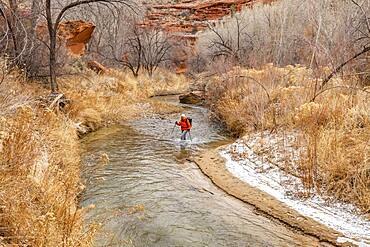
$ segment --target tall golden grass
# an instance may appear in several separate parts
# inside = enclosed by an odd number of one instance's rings
[[[97,229],[96,225],[84,226],[83,221],[84,210],[78,206],[78,197],[83,189],[80,178],[80,170],[81,162],[79,146],[79,136],[113,122],[132,118],[137,116],[145,110],[158,111],[161,106],[148,104],[147,99],[153,95],[187,90],[187,84],[184,77],[174,75],[164,72],[158,73],[152,78],[144,76],[135,79],[122,72],[111,71],[104,75],[99,76],[89,72],[82,75],[59,78],[60,89],[71,102],[62,110],[50,109],[48,104],[41,103],[38,97],[48,95],[49,90],[38,84],[27,82],[20,72],[14,72],[8,75],[0,86],[0,245],[23,246],[92,246],[94,233]]]
[[[69,117],[77,123],[82,133],[94,130],[108,123],[114,122],[118,120],[124,120],[136,117],[143,111],[143,107],[142,103],[152,96],[185,92],[188,88],[188,83],[186,79],[183,75],[176,75],[166,71],[161,71],[157,73],[152,77],[146,75],[142,75],[137,78],[132,77],[131,74],[115,70],[111,70],[103,76],[92,74],[84,77],[80,76],[77,77],[71,76],[60,79],[60,86],[68,98],[72,100],[72,104],[68,106],[66,110]]]
[[[1,198],[0,224],[5,241],[13,244],[35,246],[89,246],[91,239],[91,232],[83,232],[82,227],[82,220],[81,216],[82,210],[78,208],[77,197],[82,188],[79,179],[80,160],[77,133],[71,122],[52,112],[41,109],[33,109],[27,105],[17,109],[15,115],[5,120],[5,135],[3,140],[0,160],[1,168],[0,178]]]
[[[370,121],[369,110],[370,94],[368,88],[360,87],[361,83],[354,76],[346,79],[336,78],[328,86],[329,90],[317,92],[317,86],[321,81],[313,78],[312,71],[306,68],[298,66],[288,66],[280,69],[269,64],[259,70],[255,69],[244,69],[236,67],[226,75],[215,78],[208,86],[208,95],[211,109],[215,112],[220,121],[224,123],[233,135],[238,136],[253,132],[268,130],[272,132],[280,132],[285,134],[296,133],[304,140],[299,142],[296,146],[304,151],[295,163],[298,167],[300,179],[308,190],[312,189],[343,201],[355,204],[366,213],[370,213],[370,164],[369,160],[370,148]]]

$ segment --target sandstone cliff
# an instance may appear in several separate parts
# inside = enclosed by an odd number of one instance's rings
[[[79,56],[84,55],[85,51],[86,44],[88,43],[92,36],[93,32],[95,28],[95,25],[91,23],[78,20],[73,21],[67,21],[59,23],[58,32],[58,37],[60,42],[65,46],[68,53],[72,55]],[[37,27],[36,33],[37,31],[38,36],[46,40],[48,36],[47,28],[45,23],[40,23]]]
[[[160,4],[153,3],[152,1],[144,3],[147,8],[147,12],[144,21],[138,24],[144,28],[151,28],[156,27],[164,30],[173,36],[176,43],[181,42],[183,45],[175,53],[176,55],[177,73],[183,73],[187,71],[187,62],[188,58],[193,56],[198,52],[195,50],[195,46],[197,39],[197,33],[207,28],[208,26],[216,23],[226,16],[239,12],[245,7],[250,7],[257,2],[262,3],[270,3],[275,0],[190,0],[179,0],[175,4],[170,1]]]
[[[193,1],[189,0],[181,0],[174,4],[153,4],[149,2],[144,3],[147,7],[146,19],[140,24],[143,26],[154,27],[152,26],[160,27],[169,32],[173,33],[184,34],[193,34],[206,28],[208,24],[217,21],[230,14],[240,12],[243,7],[250,6],[257,2],[270,3],[274,0],[197,0]]]

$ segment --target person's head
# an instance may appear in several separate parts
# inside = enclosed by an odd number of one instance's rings
[[[181,114],[181,120],[185,120],[186,119],[186,115],[185,114]]]

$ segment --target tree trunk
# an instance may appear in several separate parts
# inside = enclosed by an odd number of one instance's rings
[[[16,27],[16,18],[18,10],[17,2],[14,0],[10,0],[9,2],[10,8],[10,12],[7,20],[6,20],[9,31],[12,38],[13,46],[13,55],[15,60],[14,61],[17,66],[19,63],[19,52]]]
[[[49,50],[49,58],[50,82],[51,92],[54,93],[58,91],[58,87],[56,77],[56,40],[57,26],[53,26],[52,20],[51,7],[50,0],[46,0],[46,5],[45,3],[46,9],[46,13],[48,29],[50,42],[49,45],[50,45]]]
[[[54,30],[53,35],[50,39],[50,77],[50,81],[51,91],[53,92],[57,92],[58,90],[58,86],[56,78],[56,35]]]
[[[31,14],[31,31],[32,29],[30,36],[31,34],[31,38],[32,42],[35,42],[36,38],[36,32],[37,20],[40,14],[41,14],[40,12],[41,6],[40,8],[41,2],[40,4],[39,0],[34,0],[32,1]]]

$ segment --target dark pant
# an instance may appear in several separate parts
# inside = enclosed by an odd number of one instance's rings
[[[181,140],[185,140],[188,138],[186,138],[189,131],[187,130],[182,130],[181,139]]]

